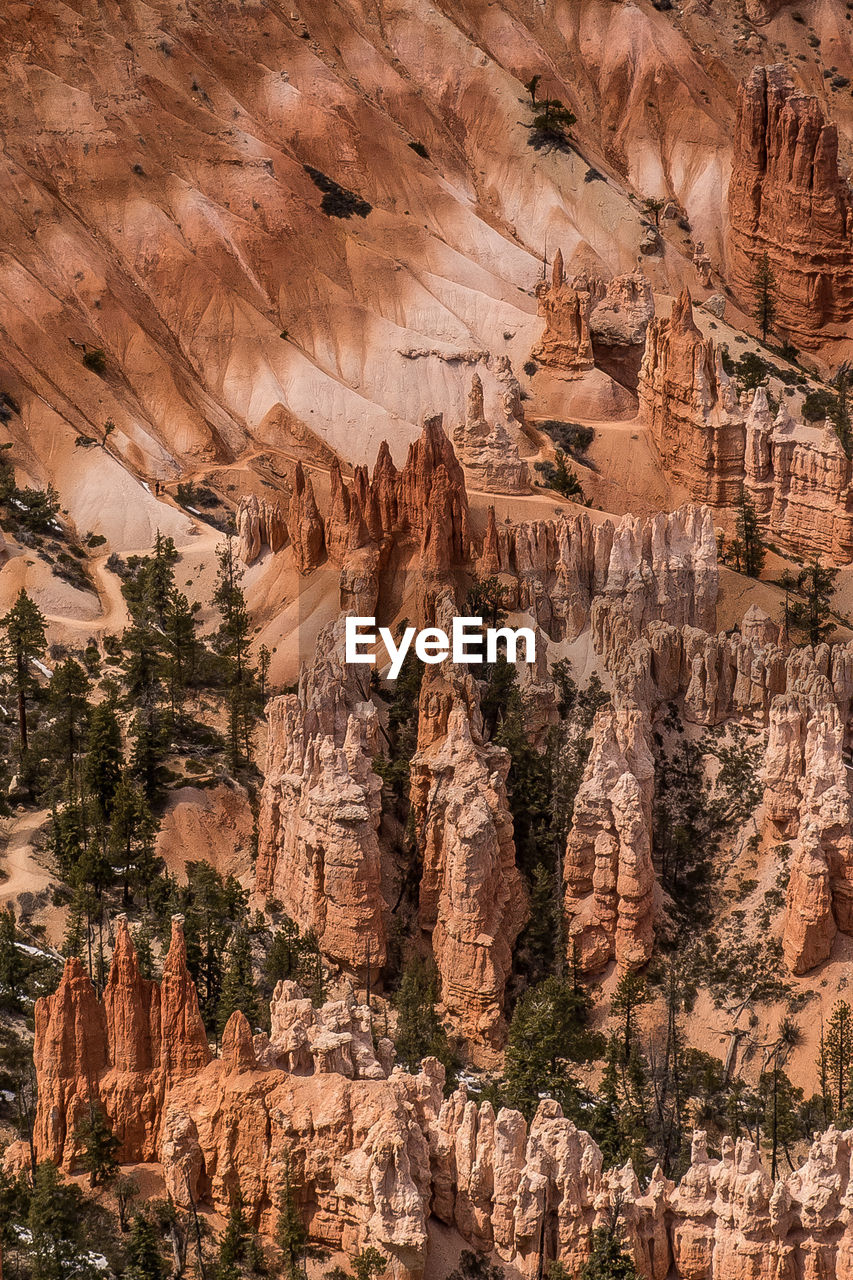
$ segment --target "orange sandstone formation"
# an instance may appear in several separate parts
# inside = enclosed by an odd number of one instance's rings
[[[822,557],[837,565],[853,560],[853,468],[829,422],[822,430],[792,421],[783,406],[773,421],[764,388],[758,387],[748,408],[738,399],[714,341],[704,339],[694,321],[689,293],[684,289],[667,320],[654,319],[649,326],[639,385],[640,406],[652,443],[666,471],[688,490],[692,500],[734,513],[746,492],[754,503],[760,523],[782,548],[795,555]]]
[[[640,405],[653,443],[665,469],[687,488],[692,500],[716,506],[731,506],[740,501],[744,454],[744,426],[735,387],[723,369],[720,353],[712,341],[704,339],[694,321],[690,292],[685,288],[673,305],[669,319],[655,317],[649,326],[639,382]]]
[[[256,891],[276,897],[302,930],[313,930],[324,955],[350,969],[361,972],[370,963],[377,972],[385,962],[385,930],[378,831],[381,813],[381,783],[370,763],[380,747],[377,712],[359,682],[365,669],[345,663],[342,620],[321,633],[314,663],[303,670],[297,693],[276,697],[269,703],[267,759],[259,820],[259,848],[256,873]]]
[[[37,1159],[56,1157],[67,1171],[75,1168],[78,1155],[70,1142],[55,1143],[56,1134],[72,1133],[78,1100],[100,1096],[120,1141],[124,1160],[159,1162],[168,1192],[177,1205],[206,1202],[222,1213],[239,1184],[250,1220],[271,1232],[286,1170],[312,1241],[353,1254],[372,1244],[387,1257],[395,1280],[418,1280],[428,1259],[430,1214],[532,1280],[544,1260],[558,1260],[576,1274],[589,1256],[591,1234],[618,1200],[628,1247],[643,1280],[721,1280],[742,1273],[744,1259],[762,1257],[768,1274],[806,1274],[813,1263],[823,1275],[846,1274],[853,1251],[850,1216],[853,1133],[830,1129],[815,1138],[804,1164],[773,1185],[751,1141],[723,1139],[721,1159],[709,1158],[705,1133],[694,1132],[691,1165],[678,1185],[656,1171],[642,1193],[630,1164],[607,1170],[596,1142],[563,1116],[557,1103],[543,1099],[529,1127],[520,1113],[470,1101],[464,1085],[443,1099],[443,1069],[432,1059],[425,1060],[419,1075],[379,1072],[366,1027],[367,1010],[346,1001],[314,1011],[291,984],[282,985],[274,1001],[271,1037],[255,1035],[239,1011],[227,1023],[220,1057],[183,1076],[136,1059],[132,1074],[155,1103],[143,1131],[108,1086],[118,1045],[115,1022],[107,1037],[105,1010],[78,961],[71,959],[56,994],[37,1003],[35,1052],[40,1100],[35,1138]],[[113,1009],[124,1006],[128,1026],[143,1027],[157,1000],[138,985],[129,941],[121,933],[115,975],[110,975]],[[294,1049],[303,1032],[311,1042],[307,1056]],[[338,1041],[335,1062],[328,1059],[328,1042]]]
[[[504,785],[511,761],[506,750],[483,739],[478,693],[470,672],[454,669],[448,661],[440,667],[427,667],[421,690],[417,750],[411,761],[411,798],[419,851],[423,862],[419,904],[419,925],[429,937],[441,981],[442,1001],[455,1027],[476,1045],[499,1046],[505,1031],[503,1016],[504,988],[511,969],[513,944],[526,918],[527,908],[521,876],[515,864],[513,828]]]
[[[518,448],[505,423],[496,420],[493,424],[485,420],[482,381],[475,372],[468,397],[465,420],[456,427],[453,434],[455,449],[473,487],[499,493],[527,493],[530,489],[529,465],[519,457]],[[521,424],[515,421],[516,429]]]
[[[583,971],[597,971],[613,959],[623,968],[639,968],[651,958],[656,900],[656,884],[652,858],[652,799],[654,787],[654,765],[640,708],[611,706],[598,711],[593,728],[592,749],[578,793],[564,859],[565,897],[569,956]]]
[[[537,288],[540,314],[545,321],[544,333],[531,354],[542,363],[574,378],[594,368],[592,341],[589,326],[591,298],[587,280],[580,278],[570,286],[565,279],[562,252],[558,249],[554,257],[550,284],[542,280]]]
[[[848,183],[838,171],[838,141],[836,125],[827,122],[816,98],[796,91],[785,66],[756,67],[739,88],[735,146],[729,190],[729,232],[727,246],[731,279],[743,297],[752,297],[755,263],[767,251],[778,285],[778,325],[799,345],[814,346],[842,330],[853,315],[853,204]]]

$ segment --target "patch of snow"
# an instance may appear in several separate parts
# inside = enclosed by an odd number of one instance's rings
[[[37,659],[32,659],[33,665],[47,678],[51,678],[54,672]]]
[[[59,958],[56,953],[45,951],[40,949],[20,942],[16,942],[16,947],[28,955],[40,957],[52,960],[58,960]]]

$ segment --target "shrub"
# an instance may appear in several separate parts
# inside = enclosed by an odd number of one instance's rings
[[[86,368],[99,374],[105,372],[107,363],[105,350],[101,348],[93,348],[84,352],[83,359],[83,363]]]
[[[420,141],[410,141],[408,145],[417,155],[426,160],[430,159],[428,149]]]
[[[304,168],[316,186],[324,193],[320,208],[329,216],[341,218],[348,218],[354,215],[364,218],[372,211],[372,206],[357,194],[345,188],[312,166],[305,165]]]

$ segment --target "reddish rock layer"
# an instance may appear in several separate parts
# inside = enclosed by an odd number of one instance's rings
[[[513,944],[527,916],[527,905],[521,877],[516,865],[512,823],[504,785],[511,761],[506,749],[484,741],[476,686],[469,672],[447,664],[427,668],[422,685],[419,710],[418,747],[411,764],[411,799],[418,845],[423,865],[419,901],[419,925],[429,937],[441,981],[442,1001],[455,1027],[475,1045],[500,1046],[505,1030],[503,1018],[504,989],[511,968]]]
[[[729,191],[729,232],[727,244],[731,280],[743,298],[752,298],[755,263],[767,252],[777,281],[778,303],[777,325],[799,345],[816,346],[844,326],[853,315],[853,206],[848,183],[838,172],[838,142],[836,125],[827,122],[816,98],[796,91],[785,66],[756,67],[739,88],[734,155]]]
[[[640,407],[653,445],[665,470],[686,488],[692,499],[728,512],[732,523],[744,492],[751,497],[763,529],[785,550],[797,556],[818,556],[838,565],[853,560],[853,469],[830,423],[821,429],[793,422],[783,407],[773,422],[764,389],[759,387],[748,406],[736,397],[734,385],[723,369],[720,353],[711,339],[704,339],[694,321],[688,291],[682,292],[668,320],[654,319],[649,327],[639,383]]]
[[[324,956],[359,973],[371,963],[377,972],[385,962],[385,931],[378,832],[381,813],[381,783],[371,766],[379,747],[378,715],[359,682],[365,669],[344,662],[343,620],[321,633],[314,663],[302,672],[298,693],[276,697],[268,706],[267,760],[260,807],[256,891],[276,897],[303,931],[313,930]]]
[[[704,339],[694,321],[689,291],[685,288],[673,305],[669,319],[654,318],[649,325],[639,382],[640,407],[656,450],[666,471],[687,489],[693,501],[731,507],[741,500],[744,450],[744,426],[734,386],[723,369],[720,354],[712,341]]]
[[[744,1259],[762,1258],[761,1275],[848,1275],[853,1261],[853,1230],[851,1226],[853,1134],[830,1129],[815,1139],[804,1165],[773,1185],[751,1141],[723,1139],[721,1160],[709,1159],[704,1132],[694,1133],[691,1165],[678,1186],[656,1171],[642,1194],[630,1164],[607,1171],[595,1141],[564,1118],[557,1103],[543,1099],[529,1128],[520,1113],[469,1101],[464,1086],[444,1101],[442,1067],[427,1058],[418,1077],[396,1070],[388,1080],[314,1069],[303,1075],[262,1064],[264,1053],[284,1053],[285,1047],[254,1037],[241,1013],[233,1014],[223,1037],[223,1056],[185,1076],[159,1075],[157,1067],[134,1072],[157,1103],[151,1118],[153,1141],[140,1146],[127,1111],[116,1111],[107,1089],[105,1012],[77,961],[69,960],[57,994],[37,1003],[35,1052],[40,1098],[53,1109],[53,1130],[36,1129],[36,1156],[58,1158],[66,1169],[74,1168],[76,1154],[69,1144],[52,1145],[52,1134],[73,1129],[75,1100],[100,1092],[128,1161],[160,1161],[168,1193],[178,1206],[205,1200],[222,1213],[239,1185],[252,1221],[271,1232],[286,1173],[313,1241],[352,1254],[372,1244],[387,1257],[396,1280],[421,1277],[428,1254],[427,1222],[431,1213],[478,1250],[495,1253],[530,1280],[553,1258],[577,1275],[589,1254],[591,1234],[618,1199],[626,1242],[643,1280],[720,1280],[743,1275]],[[129,948],[122,942],[112,996],[126,1007],[128,1025],[143,1027],[152,1003],[140,989]],[[293,1033],[298,993],[288,989],[278,1001],[272,1030]],[[349,1007],[345,1015],[352,1027],[366,1012]],[[54,1092],[57,1080],[69,1083],[67,1095]],[[91,1052],[80,1041],[85,1027]]]
[[[570,286],[565,280],[562,252],[558,249],[553,260],[552,277],[549,283],[542,281],[537,288],[540,314],[546,323],[544,333],[531,354],[543,364],[575,378],[594,367],[592,344],[589,326],[591,297],[587,281],[580,278]]]

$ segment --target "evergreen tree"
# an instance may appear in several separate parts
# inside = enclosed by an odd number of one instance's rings
[[[756,264],[752,279],[755,309],[753,314],[762,331],[762,338],[766,342],[768,333],[773,327],[776,316],[776,296],[777,290],[776,279],[771,266],[768,254],[766,250]]]
[[[851,421],[848,397],[852,368],[850,362],[844,361],[831,381],[836,390],[837,396],[837,406],[832,416],[833,424],[846,454],[850,458],[853,447],[853,438],[851,438]]]
[[[496,629],[506,621],[509,590],[494,574],[475,582],[468,591],[466,599],[466,616],[482,618],[484,628]]]
[[[166,660],[166,675],[172,718],[180,719],[188,686],[194,678],[197,664],[198,644],[196,633],[196,611],[183,593],[172,588],[167,597],[164,621]]]
[[[122,879],[124,905],[128,904],[132,885],[147,890],[162,863],[154,856],[153,843],[156,827],[147,799],[142,790],[125,770],[120,779],[113,798],[108,843],[110,858],[113,866]]]
[[[646,1105],[647,1082],[645,1066],[636,1043],[632,1043],[626,1058],[622,1038],[613,1036],[608,1043],[605,1056],[605,1066],[592,1118],[591,1130],[602,1151],[607,1165],[620,1165],[630,1160],[638,1174],[642,1174],[647,1164],[646,1154],[647,1134]]]
[[[123,748],[120,728],[113,703],[108,699],[93,708],[90,719],[83,773],[86,789],[93,802],[97,822],[105,828],[109,820],[115,795],[122,772]]]
[[[797,578],[798,588],[805,598],[791,607],[792,620],[805,632],[810,644],[816,645],[827,639],[835,628],[831,620],[831,605],[839,570],[823,567],[818,561],[814,560],[801,571]]]
[[[79,801],[78,762],[83,750],[87,732],[89,716],[88,697],[91,683],[85,670],[73,658],[66,658],[55,670],[48,686],[48,699],[52,720],[50,743],[52,753],[57,761],[61,760],[64,773],[64,798],[69,805]]]
[[[737,525],[737,541],[740,547],[740,554],[742,558],[742,570],[747,576],[758,578],[764,563],[765,551],[760,536],[755,508],[749,496],[743,491]]]
[[[78,1125],[74,1135],[76,1142],[82,1146],[81,1164],[89,1175],[89,1183],[91,1187],[110,1182],[118,1172],[118,1164],[116,1154],[120,1146],[120,1141],[113,1133],[106,1115],[100,1105],[91,1103],[88,1118]]]
[[[788,1153],[790,1146],[803,1135],[799,1122],[798,1103],[802,1101],[802,1090],[795,1090],[783,1069],[790,1053],[801,1041],[799,1029],[791,1019],[786,1017],[780,1022],[776,1039],[769,1049],[769,1068],[762,1072],[759,1082],[758,1096],[764,1100],[764,1131],[771,1150],[771,1177],[775,1181],[778,1175],[778,1154],[780,1145]]]
[[[94,1269],[88,1261],[85,1249],[83,1206],[83,1197],[78,1187],[65,1182],[51,1162],[45,1162],[37,1166],[26,1226],[30,1234],[30,1268],[32,1280],[77,1280],[95,1275]]]
[[[275,1231],[275,1238],[281,1257],[283,1280],[300,1280],[304,1273],[306,1259],[320,1260],[326,1256],[325,1251],[309,1243],[308,1233],[299,1211],[292,1185],[290,1164],[288,1159],[285,1163],[284,1180],[278,1196],[278,1214]]]
[[[438,981],[434,963],[412,954],[405,965],[399,989],[393,999],[397,1014],[397,1032],[395,1040],[398,1061],[411,1071],[417,1071],[423,1058],[431,1055],[439,1059],[452,1079],[455,1068],[455,1059],[445,1030],[435,1008],[438,998]]]
[[[260,1269],[261,1260],[260,1253],[255,1237],[246,1219],[245,1206],[239,1185],[233,1192],[230,1198],[229,1213],[225,1230],[220,1240],[216,1271],[217,1280],[236,1280],[247,1271],[256,1272]]]
[[[849,1005],[840,999],[834,1006],[829,1021],[823,1029],[820,1062],[820,1071],[828,1113],[838,1119],[844,1117],[851,1091],[851,1073],[853,1069],[853,1016]]]
[[[590,1255],[580,1274],[581,1280],[639,1280],[637,1271],[632,1259],[623,1246],[619,1224],[621,1205],[617,1203],[609,1212],[607,1223],[593,1230]]]
[[[126,1250],[128,1280],[166,1280],[168,1268],[161,1252],[157,1233],[153,1224],[145,1214],[138,1212],[134,1216]]]
[[[25,971],[24,957],[17,944],[17,929],[14,910],[11,904],[0,910],[0,1011],[15,1012],[21,1008],[20,1000],[23,990]]]
[[[246,1017],[254,1029],[260,1018],[260,1010],[253,976],[251,950],[248,933],[245,928],[240,927],[235,930],[229,947],[217,1013],[217,1032],[220,1038],[232,1013],[239,1009]]]
[[[0,621],[0,626],[5,631],[6,645],[12,682],[17,699],[20,752],[22,756],[28,751],[28,734],[27,703],[36,685],[32,672],[32,665],[44,658],[46,649],[45,619],[37,605],[22,587],[13,607]]]
[[[505,1273],[501,1267],[492,1263],[486,1255],[463,1249],[460,1253],[459,1266],[448,1274],[447,1280],[504,1280]]]
[[[241,584],[243,573],[236,556],[233,537],[229,535],[217,553],[219,569],[213,601],[221,620],[213,641],[225,664],[229,726],[229,737],[232,768],[235,772],[250,755],[252,722],[254,673],[249,664],[250,621]]]
[[[521,1111],[530,1121],[543,1094],[556,1098],[568,1116],[579,1116],[580,1089],[570,1065],[599,1056],[603,1047],[601,1038],[588,1030],[591,1001],[587,990],[572,981],[551,977],[536,986],[528,989],[518,1002],[511,1021],[505,1059],[505,1078],[509,1104]]]
[[[780,575],[777,584],[784,592],[782,624],[782,634],[786,642],[790,637],[790,628],[795,619],[795,611],[796,605],[792,604],[791,597],[798,589],[797,577],[789,570],[785,569]]]
[[[352,1259],[352,1269],[356,1280],[373,1280],[384,1272],[388,1265],[388,1259],[372,1246],[368,1246]]]
[[[117,1205],[120,1228],[122,1232],[128,1231],[128,1212],[130,1204],[139,1194],[139,1185],[133,1176],[120,1174],[114,1181],[113,1190]]]
[[[620,1035],[622,1046],[622,1056],[625,1062],[630,1058],[636,1032],[636,1017],[638,1009],[650,1002],[651,996],[644,977],[635,971],[627,970],[620,978],[612,997],[610,1011],[613,1016],[622,1019],[622,1029]]]

